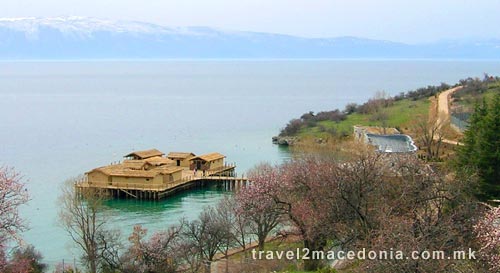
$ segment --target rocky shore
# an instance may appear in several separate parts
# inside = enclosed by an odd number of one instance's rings
[[[297,137],[281,136],[273,136],[272,139],[273,144],[281,145],[286,146],[290,146],[294,145],[297,141],[298,140]]]

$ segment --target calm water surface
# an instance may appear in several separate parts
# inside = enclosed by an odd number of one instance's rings
[[[200,154],[215,151],[225,154],[228,161],[238,163],[237,171],[241,174],[260,161],[279,162],[288,157],[287,152],[271,144],[271,139],[288,120],[310,110],[317,111],[341,108],[348,102],[362,102],[377,92],[383,90],[391,94],[441,82],[453,83],[467,76],[482,76],[484,72],[500,76],[499,62],[409,61],[179,61],[123,62],[0,62],[0,164],[13,166],[24,175],[32,200],[22,210],[23,217],[29,220],[31,229],[23,235],[27,242],[32,244],[44,254],[46,262],[54,264],[64,259],[72,261],[75,254],[68,237],[57,224],[58,198],[61,185],[65,180],[96,167],[118,160],[132,150],[157,148],[163,151],[188,151]],[[135,224],[142,224],[151,231],[162,229],[184,217],[193,219],[207,205],[213,204],[226,193],[215,188],[210,188],[180,194],[164,202],[140,202],[132,200],[113,201],[108,203],[114,223],[127,234]]]

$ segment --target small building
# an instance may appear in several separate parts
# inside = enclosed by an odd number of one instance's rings
[[[121,162],[121,166],[125,169],[138,170],[146,170],[150,168],[146,165],[148,165],[145,161],[141,160],[124,160],[122,164]],[[115,167],[119,165],[111,165]]]
[[[224,160],[225,156],[218,153],[214,153],[198,156],[192,153],[185,153],[174,152],[165,157],[161,151],[154,149],[149,150],[133,152],[125,156],[125,160],[121,163],[108,165],[94,169],[86,173],[82,180],[76,183],[76,187],[81,188],[106,189],[110,196],[119,198],[124,197],[132,197],[138,199],[161,199],[180,190],[199,185],[204,185],[210,182],[217,183],[221,181],[246,181],[246,178],[235,179],[234,174],[235,165],[225,165]],[[196,174],[188,170],[196,169],[206,171],[210,173]]]
[[[190,165],[190,169],[193,170],[195,169],[200,170],[208,171],[222,169],[224,166],[224,160],[225,156],[219,153],[211,153],[207,154],[194,157],[190,159],[191,164]]]
[[[377,149],[378,152],[389,153],[411,153],[416,152],[418,148],[416,146],[414,142],[410,136],[400,133],[397,129],[393,128],[370,127],[366,126],[354,126],[354,138],[357,140],[373,146]]]
[[[158,156],[156,157],[151,157],[144,160],[145,163],[151,168],[153,168],[161,166],[174,166],[175,162],[172,160],[168,158]]]
[[[376,147],[378,152],[391,153],[407,153],[416,152],[417,148],[414,143],[412,139],[407,135],[402,134],[384,135],[370,134],[366,134],[367,143]]]
[[[164,153],[156,149],[149,149],[151,150],[137,151],[133,152],[124,156],[126,159],[137,160],[143,160],[148,158],[157,157],[161,157],[165,154]]]
[[[125,160],[120,164],[116,166],[121,166],[125,169],[138,170],[150,170],[160,166],[168,165],[173,166],[175,162],[167,158],[161,157],[152,157],[144,160],[140,160],[132,159]]]
[[[167,184],[172,182],[179,181],[182,179],[183,169],[182,167],[172,166],[163,166],[156,169],[163,177],[163,183]]]
[[[94,169],[87,173],[88,181],[98,184],[105,184],[117,186],[150,185],[154,184],[159,185],[163,183],[163,177],[158,176],[158,172],[156,172],[126,168],[124,164],[118,164],[116,165],[111,165],[98,168]]]
[[[119,187],[122,186],[145,188],[157,186],[161,186],[167,183],[182,180],[182,168],[173,166],[163,166],[151,170],[133,169],[126,166],[129,164],[118,164],[116,165],[110,165],[94,169],[87,173],[88,181],[98,184],[105,184]]]
[[[170,152],[167,156],[168,159],[172,160],[175,164],[175,166],[185,167],[189,167],[191,163],[190,160],[191,158],[195,157],[195,154],[190,152]]]

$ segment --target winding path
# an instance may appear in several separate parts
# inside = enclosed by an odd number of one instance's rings
[[[437,104],[437,109],[436,128],[440,128],[450,120],[450,107],[449,109],[450,102],[450,98],[453,93],[463,88],[462,86],[458,86],[447,90],[440,93],[438,97]],[[456,145],[461,145],[461,143],[457,141],[445,139],[442,139],[442,142],[445,143]]]

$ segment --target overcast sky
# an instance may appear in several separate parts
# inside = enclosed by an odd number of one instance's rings
[[[500,0],[320,0],[77,0],[0,0],[0,17],[46,17],[76,15],[111,19],[144,21],[169,26],[206,26],[237,30],[245,30],[289,34],[308,37],[322,37],[353,36],[413,43],[422,43],[450,39],[496,39],[500,38]]]

